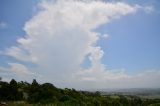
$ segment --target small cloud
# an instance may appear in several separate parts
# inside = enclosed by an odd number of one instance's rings
[[[33,75],[35,74],[30,71],[30,69],[29,71],[27,67],[19,63],[7,63],[10,65],[10,69],[8,69],[16,74],[23,76],[29,75]]]
[[[154,6],[151,5],[145,6],[136,5],[136,8],[141,10],[145,12],[145,13],[149,13],[148,14],[153,12],[155,10]]]
[[[6,49],[6,51],[2,52],[4,51],[0,51],[0,54],[5,55],[7,55],[13,57],[18,60],[23,61],[28,61],[35,62],[37,60],[36,57],[28,55],[29,54],[24,48],[16,47],[12,46],[14,47],[9,48],[11,49]]]
[[[150,13],[154,11],[154,7],[152,6],[146,6],[145,8],[144,6],[144,10],[146,13]]]
[[[108,39],[109,37],[109,35],[108,34],[104,34],[103,33],[102,38]]]
[[[2,80],[5,81],[9,81],[13,78],[19,80],[26,80],[35,79],[35,78],[39,80],[39,78],[40,80],[43,76],[37,73],[33,73],[32,70],[31,70],[26,66],[20,63],[8,63],[8,66],[7,67],[1,66],[0,67],[0,77],[2,77]]]
[[[0,21],[0,29],[3,29],[7,27],[7,24],[6,23],[2,21],[1,23]]]

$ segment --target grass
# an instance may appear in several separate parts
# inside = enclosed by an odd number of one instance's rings
[[[41,104],[30,104],[23,101],[17,101],[15,102],[6,102],[7,104],[7,106],[58,106],[55,104],[45,104],[47,105]]]

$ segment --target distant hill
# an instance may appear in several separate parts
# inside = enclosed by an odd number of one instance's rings
[[[160,98],[160,88],[125,88],[123,89],[105,89],[101,90],[101,94],[104,95],[112,95],[116,94],[123,95],[133,95],[142,97],[147,98],[155,99],[156,98]]]

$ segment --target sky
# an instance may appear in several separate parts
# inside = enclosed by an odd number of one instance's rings
[[[160,2],[157,0],[113,0],[40,0],[1,0],[0,3],[0,76],[2,80],[9,81],[13,78],[19,81],[32,81],[32,79],[37,79],[40,83],[49,82],[58,87],[65,88],[65,87],[79,89],[95,89],[118,88],[160,88],[160,41]]]

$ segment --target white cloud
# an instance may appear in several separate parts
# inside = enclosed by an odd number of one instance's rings
[[[154,11],[154,7],[152,6],[148,6],[144,7],[144,9],[146,13],[150,13]]]
[[[75,86],[79,86],[77,87],[81,88],[81,84],[84,85],[85,85],[90,89],[97,89],[114,88],[155,88],[155,87],[159,88],[160,72],[160,70],[155,70],[145,71],[135,75],[130,75],[126,73],[128,72],[123,69],[113,70],[108,70],[100,69],[102,70],[93,69],[89,69],[91,70],[87,70],[79,72],[75,77],[80,79],[78,84]]]
[[[31,75],[35,74],[33,73],[27,69],[28,68],[24,65],[19,63],[9,63],[10,67],[10,69],[7,69],[21,76]]]
[[[128,75],[122,70],[114,72],[113,70],[108,70],[105,65],[101,63],[101,59],[103,56],[104,52],[101,47],[97,45],[97,42],[100,38],[100,34],[92,30],[99,27],[100,25],[109,23],[112,19],[126,15],[130,13],[135,13],[137,10],[137,6],[131,6],[127,4],[118,2],[111,3],[107,3],[100,1],[92,1],[84,2],[86,1],[66,0],[58,0],[55,2],[44,1],[40,5],[41,10],[25,24],[24,31],[25,29],[26,34],[25,38],[21,38],[16,41],[20,44],[18,46],[14,46],[10,48],[6,49],[5,54],[13,57],[18,60],[23,61],[32,62],[38,66],[31,71],[34,73],[38,73],[43,75],[43,81],[49,81],[60,87],[91,88],[96,88],[109,87],[121,87],[131,85],[129,82],[133,82],[133,76]],[[28,73],[27,68],[25,65],[17,63],[10,63],[12,71],[16,73],[25,74],[31,74],[33,73]],[[81,63],[82,64],[86,57],[87,55],[91,63],[90,67],[86,69],[81,67]],[[142,77],[146,75],[144,74]]]
[[[1,52],[1,54],[3,54],[16,58],[18,60],[25,61],[36,62],[36,58],[30,55],[27,50],[23,49],[23,47],[18,46],[20,47],[14,47],[13,45],[13,47],[6,49],[6,51],[5,52]],[[20,39],[19,39],[18,42],[22,40]]]
[[[1,21],[0,22],[0,29],[3,29],[7,27],[7,24],[5,22]]]
[[[10,81],[11,79],[15,79],[20,81],[23,80],[28,80],[29,81],[34,78],[41,77],[37,74],[35,74],[28,69],[25,65],[18,63],[8,63],[8,66],[4,67],[0,67],[0,77],[2,77],[2,80],[5,81]]]
[[[108,34],[104,34],[103,33],[102,38],[107,39],[109,38],[109,35]]]
[[[140,9],[146,13],[150,13],[154,12],[155,9],[154,6],[150,5],[144,6],[136,5],[136,8],[139,9]]]
[[[9,67],[3,68],[5,67],[0,67],[0,72],[4,74],[7,73],[11,72],[16,74],[22,76],[34,75],[35,74],[31,72],[25,65],[18,63],[8,63]]]

